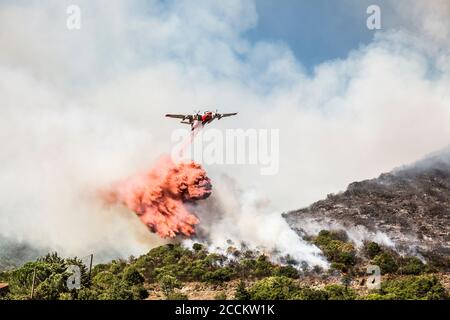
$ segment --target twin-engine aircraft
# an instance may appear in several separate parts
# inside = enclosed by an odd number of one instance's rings
[[[202,127],[207,124],[211,123],[212,121],[216,119],[220,120],[222,118],[237,115],[237,113],[224,113],[222,114],[217,112],[217,109],[216,112],[206,111],[201,115],[199,110],[196,114],[165,114],[166,117],[182,119],[180,123],[191,125],[191,131],[201,126]]]

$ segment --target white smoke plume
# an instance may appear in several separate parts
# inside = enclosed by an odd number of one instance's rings
[[[96,189],[148,167],[161,153],[170,151],[170,132],[178,125],[163,118],[165,112],[189,113],[201,106],[217,106],[224,112],[239,111],[239,116],[231,121],[215,123],[216,128],[280,128],[280,173],[274,176],[260,177],[258,168],[250,166],[213,166],[207,169],[217,190],[213,192],[220,205],[220,219],[212,221],[202,211],[202,229],[218,247],[226,239],[248,242],[255,246],[275,247],[314,263],[321,263],[315,255],[318,250],[297,239],[279,214],[283,211],[305,206],[329,193],[341,190],[350,182],[376,176],[381,172],[415,160],[450,143],[450,59],[448,2],[396,1],[390,4],[403,19],[386,21],[393,26],[377,32],[373,42],[351,52],[346,59],[329,61],[317,66],[309,75],[287,46],[279,43],[248,41],[243,34],[258,23],[254,1],[205,1],[201,6],[195,1],[98,1],[78,0],[82,15],[81,30],[71,31],[66,28],[66,7],[74,1],[3,1],[0,5],[0,174],[0,233],[4,236],[68,254],[84,255],[99,251],[107,257],[142,253],[162,241],[147,231],[132,214],[121,209],[104,209],[93,196]],[[227,192],[220,180],[223,172],[234,179],[245,193]],[[265,208],[258,206],[250,190],[271,201]]]

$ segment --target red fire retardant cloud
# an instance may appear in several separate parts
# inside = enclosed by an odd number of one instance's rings
[[[134,176],[116,184],[110,191],[102,193],[104,200],[110,204],[123,204],[138,215],[141,221],[152,231],[164,238],[168,237],[172,238],[180,234],[189,236],[195,233],[195,225],[199,223],[199,219],[191,212],[193,206],[188,204],[208,197],[211,193],[211,182],[205,171],[199,164],[192,162],[174,163],[169,156],[163,156],[147,173]]]

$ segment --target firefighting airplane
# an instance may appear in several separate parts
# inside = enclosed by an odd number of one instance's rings
[[[199,110],[197,113],[188,115],[182,114],[165,114],[166,117],[182,119],[180,123],[191,125],[191,131],[199,127],[210,123],[216,119],[220,120],[221,118],[226,117],[237,115],[237,113],[224,113],[222,114],[217,112],[217,109],[216,112],[206,111],[201,115]]]

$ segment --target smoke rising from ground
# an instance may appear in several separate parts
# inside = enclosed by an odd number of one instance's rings
[[[218,128],[280,128],[280,172],[276,176],[262,177],[254,166],[212,166],[206,169],[214,184],[213,197],[217,210],[200,214],[205,223],[201,225],[212,246],[222,246],[225,239],[248,241],[254,246],[273,246],[315,263],[316,248],[307,246],[295,237],[279,214],[284,211],[307,205],[329,193],[343,190],[349,182],[372,177],[450,144],[450,54],[447,1],[436,1],[443,9],[417,1],[403,1],[393,4],[405,22],[377,33],[372,43],[350,53],[346,59],[327,62],[317,66],[312,74],[305,73],[302,64],[284,44],[269,42],[250,43],[243,34],[257,23],[257,14],[252,1],[207,2],[200,7],[195,1],[172,2],[148,1],[87,1],[77,1],[82,11],[82,29],[70,32],[66,28],[66,1],[31,1],[26,4],[9,1],[0,3],[0,40],[4,45],[0,53],[0,229],[3,236],[69,254],[83,255],[100,252],[109,257],[141,253],[165,241],[149,233],[136,217],[123,208],[106,208],[94,195],[97,189],[138,172],[145,172],[161,153],[170,152],[170,133],[178,124],[162,118],[167,111],[189,113],[201,106],[217,106],[224,112],[240,111],[233,121],[213,123]],[[237,182],[222,182],[224,172]],[[234,192],[235,184],[245,192]]]

